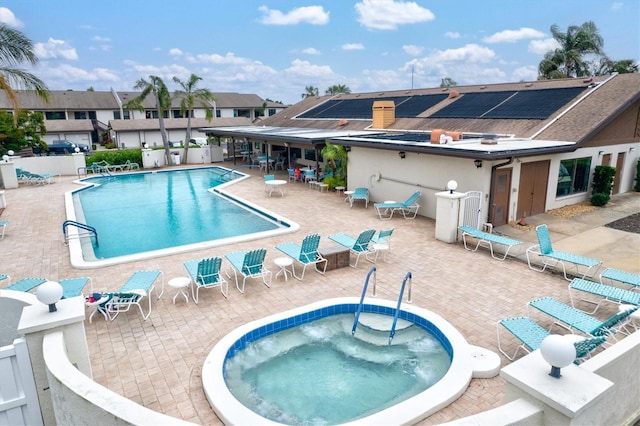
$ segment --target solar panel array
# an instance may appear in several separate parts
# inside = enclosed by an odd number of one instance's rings
[[[445,107],[429,116],[429,118],[462,118],[485,119],[545,119],[582,93],[587,88],[583,87],[573,87],[571,88],[541,89],[537,90],[511,91],[476,92],[464,94]],[[447,98],[448,94],[438,94],[358,99],[336,99],[330,100],[309,110],[297,117],[304,119],[358,119],[371,120],[373,103],[377,100],[393,101],[395,105],[395,117],[400,118],[414,118]]]

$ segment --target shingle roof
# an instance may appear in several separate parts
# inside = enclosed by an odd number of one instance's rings
[[[45,126],[48,133],[59,132],[71,132],[75,131],[80,132],[90,132],[94,130],[91,120],[86,119],[84,120],[45,120]]]

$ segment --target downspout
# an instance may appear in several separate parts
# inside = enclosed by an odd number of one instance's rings
[[[514,162],[514,157],[510,157],[508,161],[501,163],[492,166],[491,171],[490,187],[488,204],[489,208],[488,221],[486,222],[492,223],[493,215],[493,198],[494,200],[493,192],[495,177],[495,172],[497,168],[509,165]]]

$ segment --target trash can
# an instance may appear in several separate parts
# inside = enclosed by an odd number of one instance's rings
[[[178,152],[172,152],[173,160],[174,165],[180,165],[180,153]]]

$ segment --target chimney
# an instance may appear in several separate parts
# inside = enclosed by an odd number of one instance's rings
[[[374,101],[373,105],[373,109],[372,113],[373,117],[372,127],[378,129],[382,129],[386,128],[395,122],[395,106],[394,101]]]

